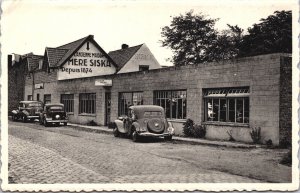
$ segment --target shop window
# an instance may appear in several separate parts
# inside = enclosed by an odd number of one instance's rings
[[[166,115],[167,118],[174,119],[186,119],[186,113],[187,95],[187,91],[185,90],[173,90],[171,91],[154,91],[154,104],[163,107],[165,111]]]
[[[231,88],[209,89],[204,89],[205,116],[205,121],[220,122],[246,123],[247,125],[249,122],[249,87],[244,87],[242,88]]]
[[[27,99],[28,101],[32,101],[33,99],[32,95],[27,95]]]
[[[119,93],[119,115],[128,115],[128,109],[130,106],[137,105],[142,105],[143,103],[143,92],[123,92]]]
[[[96,94],[94,93],[82,93],[80,94],[79,95],[79,114],[95,114],[96,112]]]
[[[44,104],[48,104],[51,103],[51,94],[45,94],[44,97]]]
[[[74,94],[62,94],[61,97],[61,103],[64,104],[64,108],[66,112],[71,113],[75,112],[74,111]]]

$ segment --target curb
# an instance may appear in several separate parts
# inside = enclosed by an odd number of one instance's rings
[[[238,144],[230,142],[220,141],[213,141],[200,139],[192,138],[187,138],[175,136],[173,136],[173,141],[181,143],[186,143],[194,145],[202,145],[218,147],[237,148],[250,149],[257,148],[261,148],[261,146],[260,145],[244,144]],[[68,126],[71,127],[76,130],[81,131],[91,132],[96,133],[109,134],[113,134],[113,130],[111,129],[92,128],[91,126],[80,125],[68,123]]]

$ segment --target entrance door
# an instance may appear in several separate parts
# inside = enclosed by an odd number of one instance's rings
[[[111,122],[110,118],[111,112],[111,94],[110,92],[106,92],[105,95],[105,125],[107,125]]]

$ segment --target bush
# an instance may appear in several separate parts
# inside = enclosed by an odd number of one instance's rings
[[[184,127],[183,128],[183,133],[186,135],[184,136],[199,138],[204,138],[206,133],[206,130],[205,126],[194,124],[194,121],[190,119],[186,119],[188,120],[184,123],[183,122]]]
[[[258,144],[260,143],[261,135],[261,128],[259,127],[255,127],[251,129],[250,133],[253,143]]]
[[[185,123],[183,123],[184,127],[183,128],[183,132],[185,135],[186,136],[192,136],[192,135],[191,131],[193,126],[194,126],[194,121],[190,119],[187,119]]]

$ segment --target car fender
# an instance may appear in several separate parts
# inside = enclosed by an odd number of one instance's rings
[[[27,116],[29,115],[29,112],[25,110],[23,110],[22,113]]]
[[[126,132],[124,128],[124,122],[120,120],[116,120],[114,121],[119,132],[123,133],[127,133]]]
[[[141,130],[140,129],[140,126],[138,122],[133,122],[132,124],[132,128],[133,126],[136,130],[137,131]]]
[[[17,110],[12,110],[12,112],[15,116],[16,115],[20,112]]]

